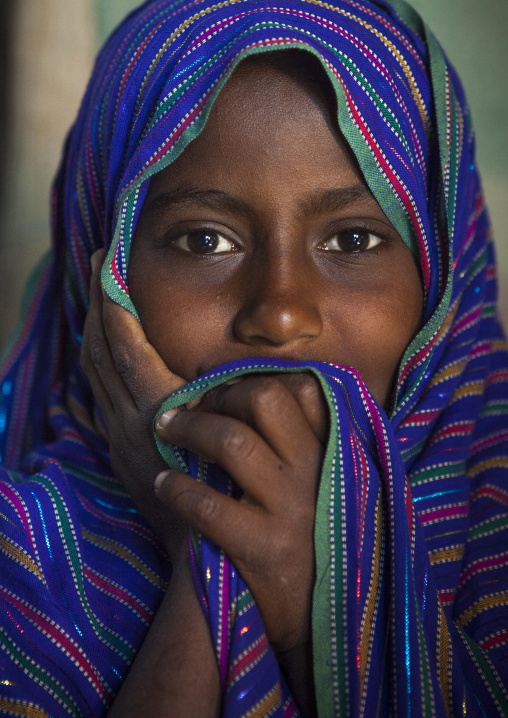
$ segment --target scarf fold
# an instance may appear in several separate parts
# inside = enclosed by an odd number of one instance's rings
[[[403,0],[292,0],[275,4],[258,0],[194,1],[151,0],[129,15],[101,51],[77,119],[69,135],[52,195],[52,251],[30,279],[22,323],[4,357],[0,377],[0,602],[0,714],[22,716],[104,716],[146,636],[172,572],[161,545],[111,472],[107,445],[94,429],[95,400],[79,366],[80,342],[89,301],[90,255],[100,247],[109,250],[101,279],[109,296],[136,315],[127,284],[130,245],[151,176],[171,163],[201,131],[215,98],[242,57],[291,47],[312,53],[321,63],[337,99],[337,121],[377,201],[418,262],[426,299],[422,327],[400,362],[390,416],[376,405],[353,369],[309,362],[294,364],[258,359],[218,368],[170,397],[168,406],[180,404],[233,376],[252,371],[311,371],[320,383],[329,407],[331,430],[321,478],[315,531],[316,569],[312,620],[313,655],[319,718],[336,715],[508,715],[508,353],[496,309],[496,274],[494,250],[474,155],[474,133],[460,82],[427,27]],[[195,536],[190,550],[197,589],[213,635],[221,675],[224,716],[293,715],[297,711],[264,634],[260,615],[235,567],[201,536]],[[162,452],[198,479],[229,491],[220,471],[163,445]],[[210,582],[202,567],[213,566]]]
[[[435,577],[429,552],[400,452],[397,435],[384,411],[378,406],[354,369],[315,362],[291,362],[269,359],[251,359],[226,364],[181,388],[165,401],[160,411],[181,406],[234,377],[261,372],[311,372],[319,381],[330,413],[330,431],[322,467],[315,526],[316,573],[312,605],[312,636],[317,707],[319,716],[372,715],[374,708],[380,715],[445,716],[508,713],[507,669],[500,663],[497,671],[479,647],[492,618],[476,620],[476,639],[462,629],[475,612],[474,603],[458,621],[448,620]],[[290,716],[298,713],[265,635],[262,620],[248,588],[224,552],[198,533],[191,544],[191,560],[197,592],[210,627],[219,665],[225,717],[256,715]],[[231,496],[235,494],[230,478],[218,467],[165,442],[154,435],[162,455],[170,467],[187,471],[197,480]],[[457,503],[471,496],[471,479],[455,490]],[[506,510],[494,511],[495,521],[506,522]],[[466,576],[475,569],[461,565]],[[502,607],[507,596],[501,595],[497,603]],[[456,513],[455,504],[444,515]]]

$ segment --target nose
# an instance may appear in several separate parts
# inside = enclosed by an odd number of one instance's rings
[[[322,321],[314,288],[310,286],[308,281],[299,281],[297,276],[283,278],[272,272],[263,272],[260,281],[250,281],[250,290],[234,321],[234,333],[241,342],[253,346],[263,346],[280,347],[295,343],[304,343],[317,339],[322,332]]]

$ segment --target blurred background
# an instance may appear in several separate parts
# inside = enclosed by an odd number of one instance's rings
[[[140,0],[0,0],[0,349],[4,345],[17,320],[21,296],[28,273],[49,245],[49,188],[57,167],[64,137],[76,114],[97,50],[111,30]],[[496,237],[500,284],[500,308],[504,323],[508,327],[508,108],[508,0],[413,0],[413,5],[430,25],[456,67],[465,85],[477,133],[478,160]]]

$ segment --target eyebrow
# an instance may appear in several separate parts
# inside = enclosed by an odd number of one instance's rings
[[[317,215],[324,214],[345,209],[351,205],[367,200],[374,200],[373,196],[366,184],[360,183],[352,186],[341,188],[335,188],[319,192],[317,192],[299,203],[300,212],[304,215]]]
[[[202,189],[190,186],[182,186],[172,190],[163,192],[155,196],[149,203],[149,209],[157,213],[161,213],[177,205],[198,205],[220,211],[227,211],[236,214],[249,216],[254,214],[253,208],[245,201],[233,195],[219,190],[209,189]]]
[[[246,201],[234,195],[216,189],[205,189],[189,186],[182,186],[172,190],[161,192],[149,201],[149,209],[155,213],[161,213],[179,205],[197,205],[219,211],[224,211],[249,218],[254,217],[256,213],[254,207]],[[318,215],[342,210],[355,203],[369,199],[373,201],[373,197],[368,187],[363,182],[352,186],[319,191],[299,202],[298,207],[299,213],[303,216]]]

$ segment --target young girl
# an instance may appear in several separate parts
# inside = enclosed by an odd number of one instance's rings
[[[460,84],[415,12],[398,0],[293,1],[279,6],[251,0],[182,3],[149,1],[126,20],[103,49],[66,149],[54,192],[54,252],[31,281],[32,297],[2,372],[2,582],[0,708],[6,716],[79,716],[507,715],[508,575],[508,356],[496,315],[493,249],[474,160],[474,140]]]

